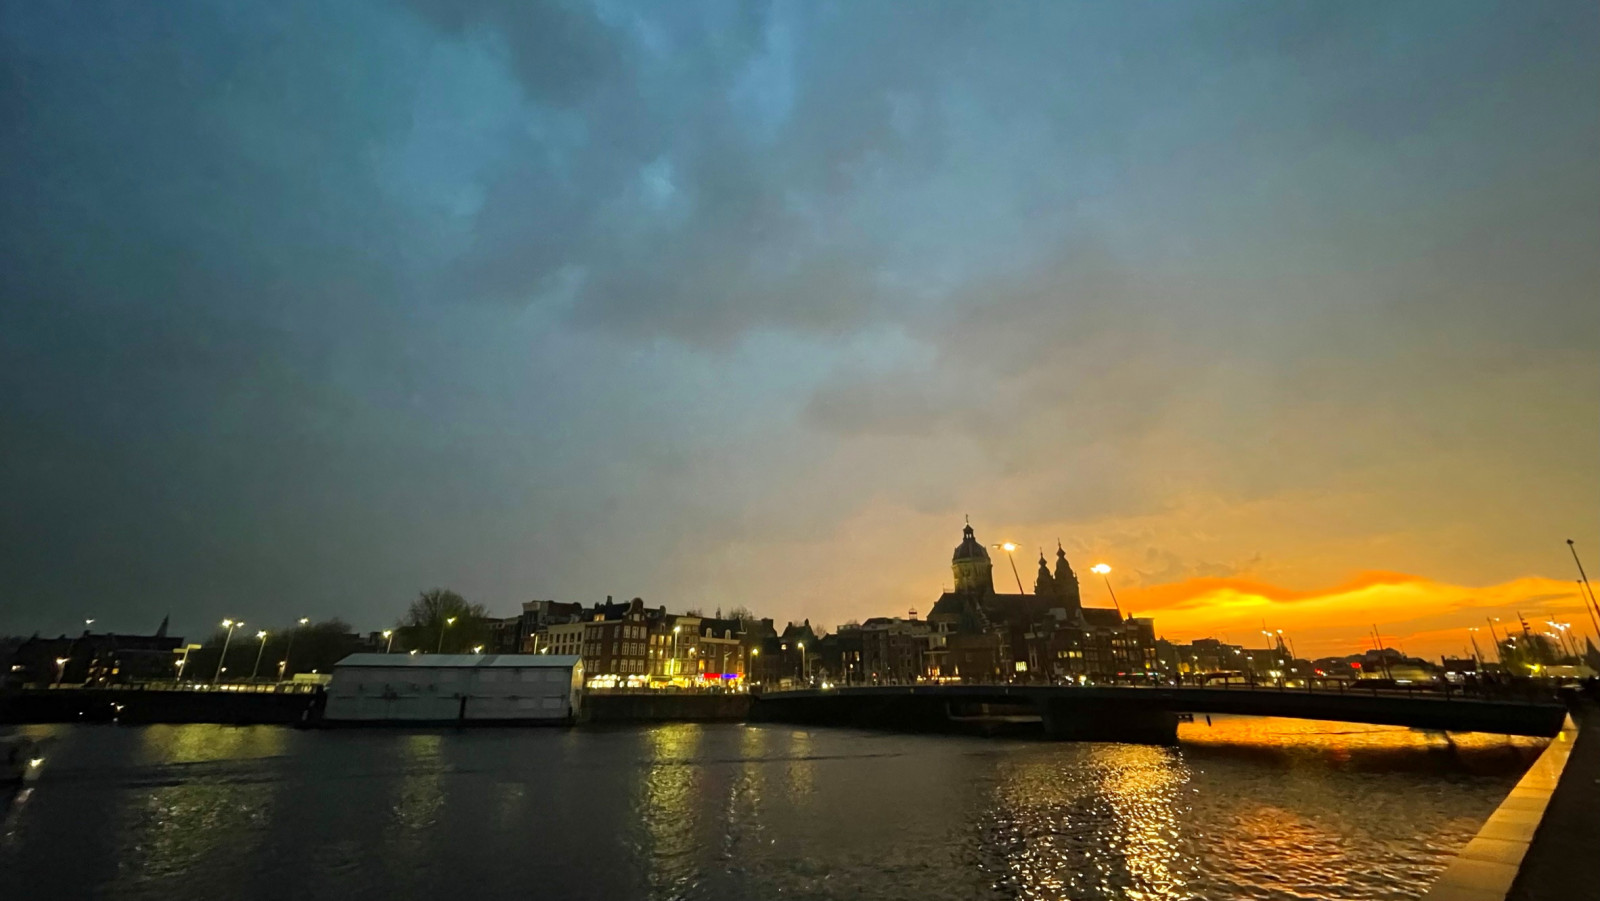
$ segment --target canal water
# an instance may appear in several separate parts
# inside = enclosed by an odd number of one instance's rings
[[[36,726],[14,730],[51,743],[40,780],[9,803],[0,826],[0,897],[22,899],[162,899],[400,901],[407,899],[1113,899],[1396,899],[1417,897],[1492,811],[1536,755],[1541,742],[1287,720],[1205,718],[1181,728],[1180,747],[1051,743],[738,724],[464,731],[300,731],[284,727],[166,726]]]

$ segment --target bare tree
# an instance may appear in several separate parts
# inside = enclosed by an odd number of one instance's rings
[[[411,604],[399,625],[398,643],[404,648],[430,652],[456,653],[482,643],[487,635],[487,611],[482,605],[469,603],[459,594],[449,589],[436,588],[422,592]]]

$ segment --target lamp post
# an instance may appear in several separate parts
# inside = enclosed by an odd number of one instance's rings
[[[669,678],[675,678],[678,673],[678,640],[681,629],[681,625],[674,625],[673,632],[672,655],[670,662]]]
[[[57,678],[55,684],[57,688],[61,685],[64,674],[64,667],[70,658],[66,657],[57,657],[55,660],[58,672]]]
[[[1567,539],[1568,546],[1580,574],[1579,582],[1583,590],[1579,592],[1581,603],[1585,591],[1587,592],[1588,606],[1586,610],[1594,621],[1597,637],[1600,638],[1600,605],[1597,601],[1592,586],[1588,583],[1587,575],[1575,550],[1575,542],[1571,539]]]
[[[445,619],[442,624],[436,653],[442,653],[442,646],[446,629],[455,622],[457,617],[452,616]]]
[[[797,642],[798,648],[800,650],[802,658],[802,680],[809,685],[809,679],[807,657],[804,642]]]
[[[759,680],[753,680],[748,677],[755,675],[757,660],[760,654],[760,647],[754,647],[750,649],[749,662],[747,677],[747,683],[752,682],[759,685]]]
[[[1102,575],[1102,576],[1120,620],[1121,616],[1120,607],[1109,581],[1109,572],[1111,572],[1109,565],[1102,563],[1098,563],[1091,567],[1091,571]]]
[[[392,647],[394,634],[394,630],[385,630],[381,633],[386,640],[386,648],[385,653],[388,654],[392,652]]]
[[[235,621],[231,619],[226,619],[220,624],[228,630],[224,645],[219,658],[217,669],[213,678],[213,684],[218,682],[223,671],[226,658],[226,654],[231,643],[231,637],[235,628],[244,625],[243,621]]]
[[[1014,561],[1014,550],[1018,547],[1015,543],[1008,541],[1001,544],[992,545],[993,548],[1004,550],[1007,554],[1019,590],[1019,594],[1025,594],[1020,580],[1020,576]]]
[[[262,630],[255,634],[259,642],[258,654],[252,671],[251,682],[255,682],[258,678],[259,666],[264,653],[265,641],[268,635],[268,631]]]
[[[310,618],[302,617],[297,622],[299,629],[292,630],[289,635],[288,644],[283,658],[279,665],[279,680],[281,681],[288,673],[287,667],[290,661],[294,640],[298,631],[308,625]]]

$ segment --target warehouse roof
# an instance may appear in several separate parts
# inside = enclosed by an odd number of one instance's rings
[[[578,665],[581,659],[578,655],[529,654],[525,655],[493,654],[482,655],[468,654],[402,654],[358,653],[347,656],[337,663],[336,667],[387,667],[459,668],[499,667],[518,668],[558,667],[569,668]]]

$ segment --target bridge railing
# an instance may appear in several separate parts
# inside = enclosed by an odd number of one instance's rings
[[[1298,685],[1289,685],[1286,680],[1265,680],[1247,683],[1179,684],[1143,680],[1097,681],[1086,687],[1114,687],[1138,689],[1190,691],[1196,690],[1351,695],[1378,697],[1408,697],[1456,700],[1546,702],[1559,700],[1560,693],[1555,685],[1526,681],[1500,683],[1456,684],[1445,682],[1406,682],[1377,679],[1312,679]],[[1052,687],[1075,688],[1080,686],[1075,681],[962,680],[957,682],[885,680],[881,679],[865,683],[828,683],[828,689],[839,690],[867,687],[934,687],[940,685],[979,686],[1002,688]],[[756,695],[768,691],[822,689],[822,684],[795,685],[785,689],[757,684],[751,688]]]

